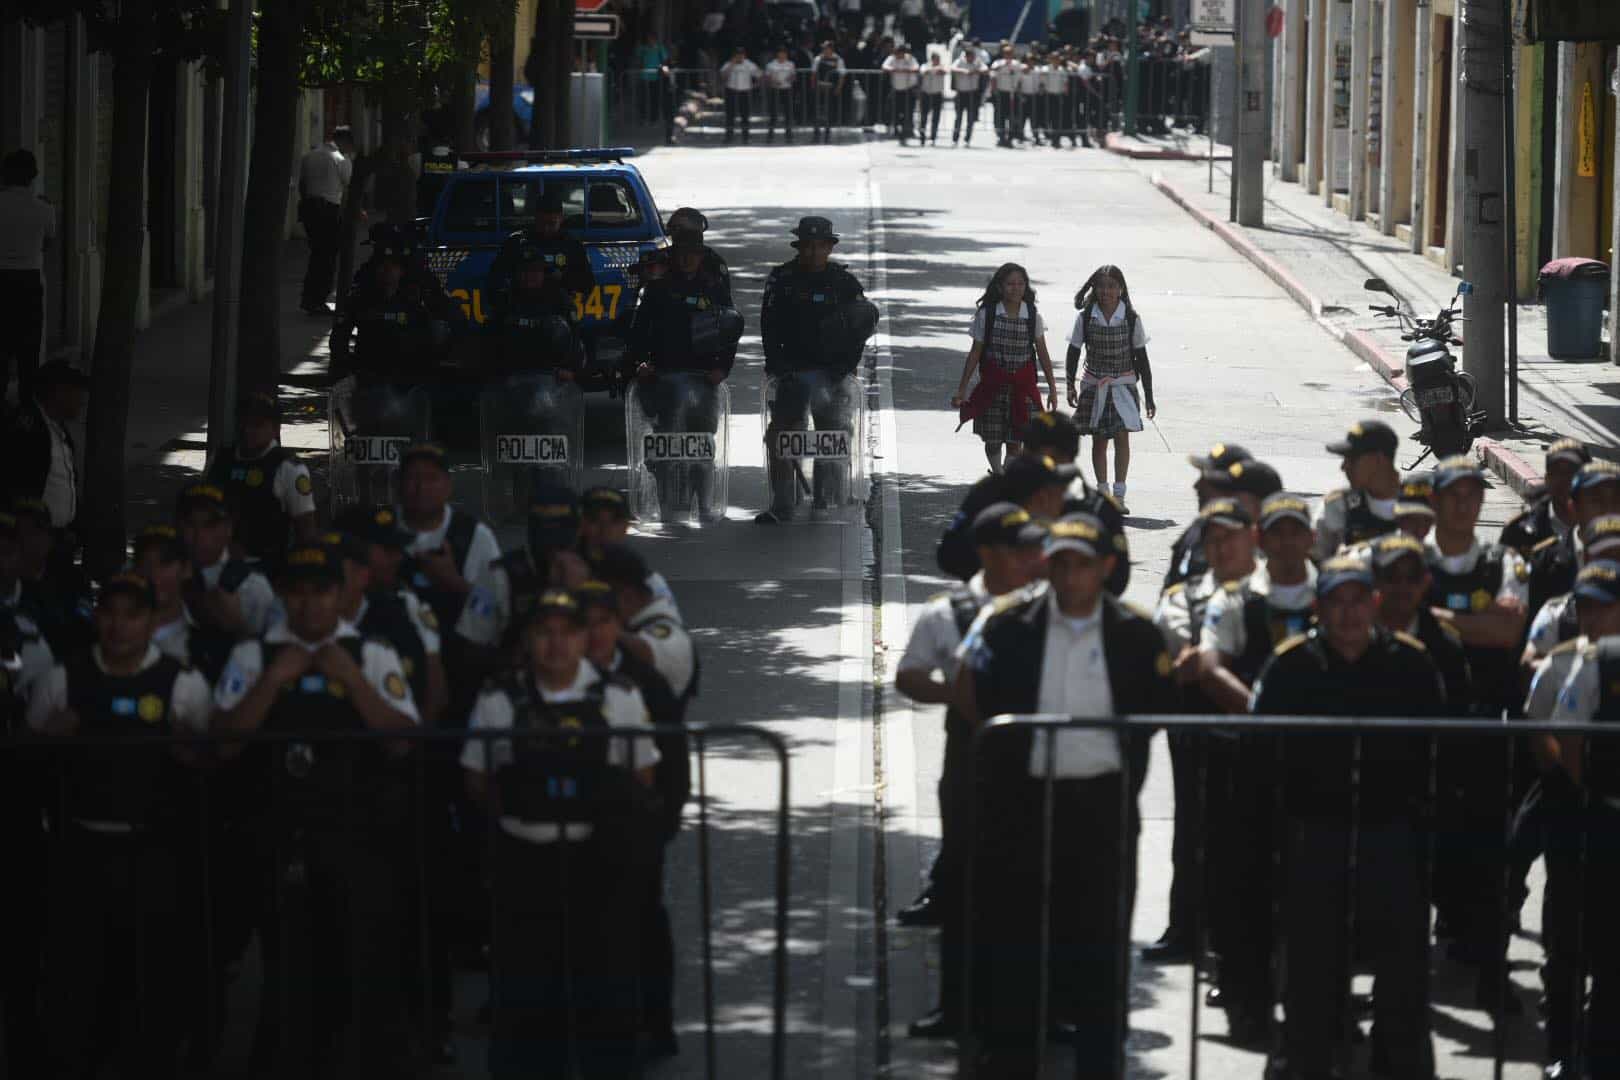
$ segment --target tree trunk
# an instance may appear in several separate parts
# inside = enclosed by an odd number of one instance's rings
[[[251,160],[244,205],[243,249],[238,387],[275,386],[280,380],[282,361],[280,279],[285,246],[285,219],[296,160],[295,143],[301,97],[298,76],[304,28],[311,0],[261,0],[257,34],[257,82]]]
[[[555,148],[566,148],[571,145],[570,128],[570,103],[574,55],[573,21],[574,11],[572,0],[552,0],[554,31],[552,48],[553,64],[551,72],[551,99],[555,117],[556,131]]]
[[[476,69],[470,65],[464,70],[458,71],[455,77],[449,104],[451,119],[449,130],[454,140],[453,145],[459,153],[466,153],[476,149]]]
[[[514,28],[509,25],[491,39],[489,130],[489,143],[491,151],[511,151],[515,142],[513,98],[514,94],[515,38]]]
[[[125,446],[136,317],[142,282],[146,215],[148,95],[157,40],[151,0],[124,0],[118,22],[120,41],[115,54],[113,76],[113,109],[109,169],[119,180],[108,188],[107,240],[86,427],[85,484],[80,503],[79,524],[84,539],[86,567],[95,578],[114,572],[125,562]]]
[[[383,142],[377,155],[379,159],[374,193],[376,206],[389,222],[409,224],[416,217],[415,176],[410,165],[410,156],[415,151],[417,119],[396,101],[383,105]]]

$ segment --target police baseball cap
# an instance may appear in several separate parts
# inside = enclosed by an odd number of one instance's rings
[[[368,544],[374,544],[403,550],[414,540],[415,534],[404,527],[395,511],[388,506],[352,506],[344,509],[333,519],[333,526],[337,530],[355,537]]]
[[[1259,525],[1263,531],[1284,520],[1294,520],[1309,528],[1313,525],[1309,503],[1301,497],[1286,493],[1280,492],[1265,498],[1261,503]]]
[[[596,579],[589,579],[579,584],[574,590],[574,596],[583,609],[600,608],[617,613],[617,597],[612,587],[606,582]]]
[[[449,471],[448,455],[446,449],[438,443],[424,441],[411,444],[400,456],[401,471],[416,461],[428,461],[438,466],[445,471]]]
[[[534,491],[529,499],[527,525],[528,542],[532,548],[566,548],[572,546],[577,538],[580,519],[579,499],[570,489],[554,486],[545,486]]]
[[[563,616],[576,626],[584,624],[584,608],[574,594],[567,590],[556,588],[546,588],[539,593],[525,621],[529,625],[548,616]]]
[[[230,517],[231,508],[224,490],[217,485],[206,483],[196,483],[183,488],[177,497],[175,507],[175,517],[180,520],[197,511],[206,511],[218,518]]]
[[[1242,529],[1253,525],[1253,520],[1241,503],[1229,498],[1218,498],[1208,502],[1200,510],[1199,517],[1205,526],[1215,525],[1231,529]]]
[[[1110,530],[1099,517],[1089,514],[1069,514],[1060,518],[1049,526],[1042,550],[1048,557],[1061,551],[1073,551],[1095,558],[1113,554]]]
[[[173,563],[183,560],[186,556],[185,548],[175,527],[168,524],[149,524],[139,531],[133,542],[133,554],[137,559],[150,550],[156,550],[163,563]]]
[[[1426,553],[1422,544],[1414,538],[1402,533],[1391,533],[1378,538],[1371,543],[1371,558],[1375,570],[1382,571],[1391,567],[1404,558],[1415,557],[1422,563],[1426,563]]]
[[[1620,483],[1620,466],[1605,460],[1590,461],[1582,466],[1572,482],[1572,492],[1577,493],[1610,483]]]
[[[598,579],[612,586],[630,586],[643,588],[650,573],[647,563],[639,554],[622,544],[607,545],[594,564],[594,571]]]
[[[265,390],[259,390],[248,393],[239,400],[237,406],[237,415],[242,418],[259,417],[278,420],[280,416],[279,401],[275,393]]]
[[[985,508],[975,517],[972,528],[972,538],[975,546],[989,546],[1022,547],[1039,545],[1045,538],[1046,528],[1032,519],[1026,510],[1012,502],[996,502]]]
[[[1485,475],[1474,459],[1466,455],[1454,455],[1438,462],[1433,474],[1433,489],[1436,494],[1456,483],[1471,480],[1479,482],[1483,486],[1485,482]]]
[[[1555,464],[1569,464],[1578,469],[1592,460],[1592,455],[1585,445],[1577,439],[1569,438],[1561,438],[1547,447],[1544,464],[1549,468]]]
[[[1042,450],[1051,449],[1060,451],[1071,457],[1078,452],[1080,436],[1079,427],[1072,418],[1060,412],[1042,412],[1032,414],[1021,433],[1021,442],[1028,450]]]
[[[1243,447],[1234,443],[1216,442],[1207,455],[1188,455],[1187,462],[1202,472],[1213,470],[1223,471],[1236,462],[1252,460],[1252,455]]]
[[[1279,473],[1270,465],[1253,459],[1236,461],[1222,469],[1207,469],[1201,475],[1201,479],[1220,492],[1230,494],[1249,494],[1261,499],[1282,491],[1283,485]]]
[[[1327,451],[1341,456],[1352,457],[1371,452],[1380,453],[1393,457],[1399,444],[1399,437],[1390,426],[1378,420],[1365,420],[1351,425],[1343,439],[1326,445]]]
[[[1396,517],[1419,516],[1433,518],[1435,514],[1432,504],[1434,487],[1433,472],[1425,470],[1411,473],[1402,478],[1400,489],[1395,502],[1394,513]]]
[[[1015,457],[1006,464],[1004,471],[1004,492],[1009,500],[1020,503],[1042,488],[1052,486],[1068,486],[1078,474],[1078,468],[1072,464],[1060,464],[1049,456],[1036,454],[1024,454]]]
[[[631,516],[627,499],[624,493],[614,488],[600,486],[587,489],[580,497],[580,507],[582,512],[605,510],[612,512],[622,518],[627,519]]]
[[[115,574],[102,583],[97,598],[98,605],[117,595],[130,596],[145,608],[155,608],[156,604],[155,592],[150,582],[145,577],[132,572],[126,571]]]
[[[804,241],[823,240],[836,244],[840,239],[829,219],[821,216],[806,216],[801,218],[797,226],[791,233],[796,237],[791,246],[797,247]]]
[[[369,560],[370,544],[358,536],[339,530],[331,530],[319,535],[318,540],[341,559],[365,566]]]
[[[1598,560],[1589,563],[1581,569],[1576,578],[1573,594],[1578,600],[1589,600],[1602,604],[1612,604],[1620,601],[1620,563],[1612,560]]]
[[[1608,514],[1596,517],[1581,527],[1579,535],[1582,545],[1584,558],[1591,560],[1597,553],[1620,546],[1620,514]]]
[[[277,584],[284,587],[306,582],[320,585],[333,586],[341,584],[343,573],[341,563],[343,556],[339,550],[318,542],[296,544],[288,550],[278,569]]]
[[[1370,567],[1364,558],[1354,555],[1344,555],[1329,559],[1320,566],[1316,584],[1316,596],[1320,600],[1343,585],[1358,584],[1373,587],[1374,581]]]

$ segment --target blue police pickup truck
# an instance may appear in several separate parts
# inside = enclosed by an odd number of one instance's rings
[[[508,235],[532,223],[542,190],[561,190],[565,207],[564,230],[586,245],[596,284],[588,295],[576,293],[573,298],[591,374],[585,385],[594,389],[605,385],[604,375],[616,369],[624,347],[622,328],[628,326],[637,294],[632,271],[647,252],[668,246],[661,215],[638,169],[623,160],[634,155],[633,147],[552,151],[519,151],[464,154],[469,167],[449,175],[427,225],[429,267],[460,305],[475,332],[488,326],[490,317],[486,284],[491,264]]]

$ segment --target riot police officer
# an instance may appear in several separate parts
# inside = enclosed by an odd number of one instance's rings
[[[315,503],[309,470],[292,451],[278,443],[279,402],[273,390],[256,390],[243,397],[236,408],[238,442],[221,450],[205,474],[208,481],[224,491],[229,502],[236,508],[239,524],[235,539],[241,553],[267,563],[279,557],[291,540],[308,541],[315,533]]]
[[[629,330],[625,361],[637,382],[640,407],[655,431],[716,432],[722,419],[718,386],[730,376],[744,320],[733,305],[728,280],[706,267],[706,248],[698,231],[682,228],[672,236],[669,271],[644,287]],[[668,521],[683,513],[695,493],[700,521],[712,521],[724,512],[712,505],[714,473],[720,461],[648,463],[658,484],[660,515]]]
[[[413,226],[378,224],[371,229],[372,256],[357,271],[332,334],[331,349],[335,370],[382,378],[419,375],[430,371],[446,358],[454,326],[464,320],[460,306],[446,294],[437,277],[422,264],[419,253],[420,243]],[[350,338],[357,335],[357,342],[351,347]]]
[[[682,206],[678,208],[669,215],[666,224],[666,233],[673,237],[676,233],[684,231],[695,231],[701,236],[705,235],[709,226],[707,217],[695,208]],[[703,268],[710,273],[722,279],[729,289],[730,281],[729,266],[721,255],[705,243]]]
[[[497,818],[490,872],[494,901],[492,947],[493,1026],[489,1066],[493,1077],[557,1080],[575,1075],[629,1077],[635,1064],[637,945],[631,924],[656,838],[649,811],[658,753],[651,737],[633,733],[648,726],[647,705],[634,685],[619,675],[605,674],[586,659],[587,635],[582,607],[569,592],[549,589],[540,594],[522,632],[522,665],[485,687],[469,719],[472,732],[509,731],[522,737],[468,740],[461,759],[469,795]]]
[[[588,254],[582,242],[563,233],[564,201],[561,189],[549,185],[539,197],[533,224],[509,235],[489,268],[488,285],[495,328],[493,367],[504,373],[549,370],[562,379],[573,379],[581,367],[577,326],[583,296],[591,292],[595,283]]]
[[[766,281],[760,316],[767,375],[779,380],[766,436],[772,504],[755,521],[770,525],[793,517],[797,484],[803,483],[797,462],[781,456],[773,435],[778,431],[803,429],[808,414],[818,430],[849,430],[856,405],[843,381],[857,369],[864,344],[876,329],[878,310],[865,296],[861,284],[846,267],[829,259],[839,238],[827,217],[805,216],[793,232],[797,257],[773,269]],[[834,471],[840,462],[816,462],[813,495],[816,510],[845,495],[838,487]]]
[[[1400,439],[1389,425],[1369,419],[1353,424],[1343,439],[1327,445],[1328,450],[1342,458],[1341,468],[1349,482],[1348,487],[1327,492],[1318,521],[1315,555],[1319,561],[1332,557],[1342,546],[1358,544],[1396,529],[1394,505],[1400,493],[1400,476],[1393,464]]]

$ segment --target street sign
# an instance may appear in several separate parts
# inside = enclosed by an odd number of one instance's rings
[[[585,15],[576,13],[574,21],[574,38],[591,39],[616,39],[620,31],[620,20],[618,15]]]
[[[1194,0],[1189,25],[1191,29],[1208,33],[1232,33],[1235,23],[1235,10],[1236,0]]]
[[[603,12],[610,0],[575,0],[574,9],[577,14],[590,14]]]

